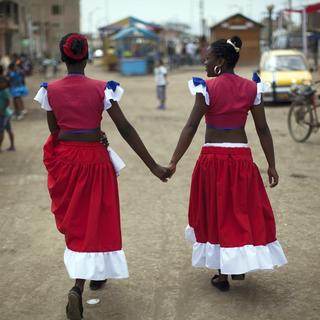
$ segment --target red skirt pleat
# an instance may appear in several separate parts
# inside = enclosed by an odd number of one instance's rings
[[[48,172],[48,189],[52,202],[51,209],[55,217],[58,230],[65,235],[66,245],[71,250],[79,252],[108,252],[122,249],[120,222],[120,215],[118,189],[116,175],[108,153],[105,147],[100,143],[72,142],[58,141],[56,135],[50,135],[44,147],[44,163]]]
[[[274,216],[259,170],[253,161],[250,149],[246,148],[203,147],[192,176],[189,210],[189,225],[194,228],[197,242],[204,243],[218,244],[222,247],[238,247],[246,245],[265,245],[276,240],[276,232]]]

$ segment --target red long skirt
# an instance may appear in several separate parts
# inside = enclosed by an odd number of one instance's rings
[[[56,135],[50,135],[44,147],[44,163],[48,172],[48,187],[52,203],[51,208],[55,218],[58,230],[64,234],[67,248],[77,252],[107,252],[121,250],[122,248],[118,189],[116,175],[108,153],[105,147],[100,143],[72,142],[58,141]]]
[[[279,243],[276,238],[276,231],[274,215],[261,177],[258,169],[253,161],[250,148],[203,147],[193,173],[190,197],[189,212],[189,225],[186,231],[187,238],[194,242],[193,253],[193,265],[200,267],[219,268],[222,272],[234,274],[243,273],[259,269],[269,269],[286,263],[286,259]]]

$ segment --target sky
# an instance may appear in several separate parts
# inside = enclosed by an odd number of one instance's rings
[[[200,34],[200,19],[199,0],[97,0],[80,0],[81,19],[81,32],[95,32],[97,28],[114,22],[128,16],[134,16],[148,22],[153,22],[161,24],[167,22],[180,22],[190,24],[192,33],[196,34]],[[239,12],[258,22],[266,15],[266,7],[272,3],[275,7],[275,12],[288,6],[289,0],[204,0],[204,16],[209,26],[210,26],[231,15]],[[315,0],[291,0],[293,8],[320,2]]]

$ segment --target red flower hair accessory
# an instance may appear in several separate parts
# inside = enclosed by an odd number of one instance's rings
[[[88,52],[88,44],[87,39],[83,35],[77,34],[72,34],[67,38],[66,42],[63,46],[63,51],[66,56],[74,60],[82,60],[87,56]]]

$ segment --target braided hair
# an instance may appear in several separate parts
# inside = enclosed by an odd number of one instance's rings
[[[234,36],[230,39],[220,39],[214,42],[210,45],[210,47],[215,56],[219,58],[224,58],[226,62],[228,67],[234,68],[239,58],[239,53],[242,46],[242,42],[240,38],[238,36]]]
[[[69,64],[75,64],[83,61],[88,59],[88,43],[86,37],[80,34],[76,33],[69,33],[62,37],[60,41],[59,45],[61,56],[61,60],[66,63]]]

